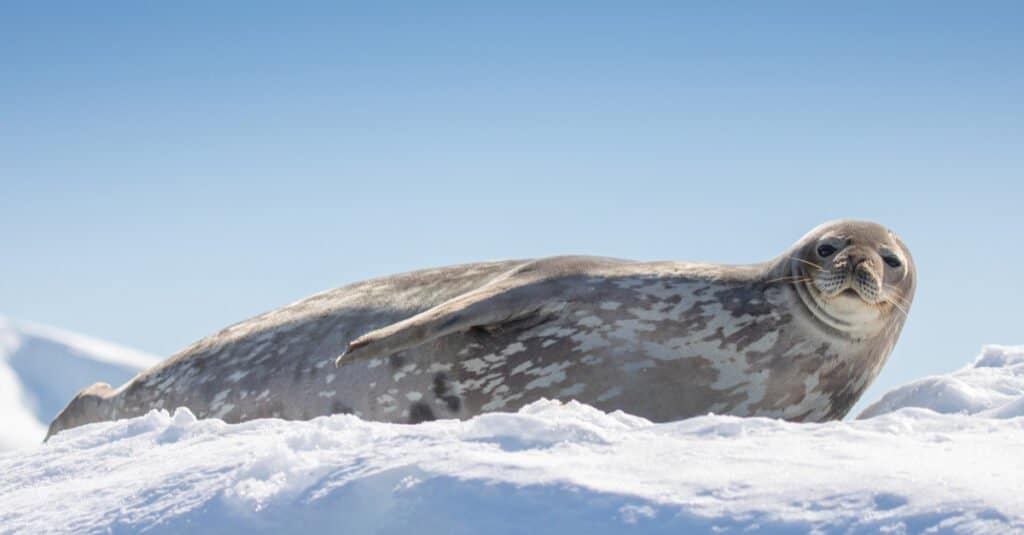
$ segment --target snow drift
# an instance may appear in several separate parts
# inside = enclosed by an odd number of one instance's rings
[[[138,372],[158,362],[158,358],[106,342],[49,327],[25,323],[15,323],[0,316],[0,412],[3,416],[3,424],[0,428],[0,451],[21,447],[38,445],[45,435],[48,424],[67,403],[78,390],[95,382],[107,382],[116,386],[128,380]]]
[[[867,407],[858,418],[867,418],[906,407],[922,407],[941,413],[958,413],[1000,418],[1010,418],[1024,416],[1024,347],[990,345],[984,347],[981,355],[966,367],[947,375],[934,376],[917,380],[888,392],[878,401]]]
[[[771,532],[923,532],[995,533],[1024,532],[1024,502],[1019,495],[1024,463],[1024,418],[992,410],[1012,405],[1014,377],[1019,378],[1021,348],[988,348],[973,366],[986,372],[951,374],[975,393],[958,406],[945,396],[913,396],[915,405],[941,398],[940,408],[900,408],[894,397],[870,419],[822,424],[796,424],[767,419],[706,416],[663,425],[618,412],[608,414],[578,403],[537,402],[514,414],[493,413],[465,421],[437,421],[414,426],[373,423],[342,414],[298,423],[269,419],[229,425],[217,420],[196,420],[188,410],[156,411],[135,419],[89,425],[59,434],[42,448],[0,455],[0,532],[218,532],[474,533]],[[1003,400],[985,406],[978,399]]]

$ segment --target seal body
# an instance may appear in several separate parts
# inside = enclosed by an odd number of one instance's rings
[[[352,413],[370,420],[411,423],[440,418],[467,418],[484,412],[514,410],[539,398],[575,399],[604,410],[622,410],[660,422],[709,413],[775,417],[796,421],[822,421],[844,417],[876,375],[895,345],[914,291],[914,271],[908,250],[889,230],[872,223],[842,221],[818,227],[777,258],[762,264],[731,266],[677,262],[637,262],[595,257],[567,257],[482,263],[413,272],[354,284],[317,295],[232,326],[202,340],[116,389],[100,383],[83,390],[51,424],[50,433],[90,422],[135,416],[156,408],[188,407],[198,416],[234,422],[265,417],[304,419],[336,413]]]

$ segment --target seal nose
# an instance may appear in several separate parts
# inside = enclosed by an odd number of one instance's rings
[[[848,268],[851,272],[856,272],[861,265],[869,263],[871,257],[869,251],[866,251],[858,247],[850,250],[847,255],[846,260]],[[867,265],[863,267],[868,267]]]

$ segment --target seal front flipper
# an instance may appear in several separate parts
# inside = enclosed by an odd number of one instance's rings
[[[553,281],[536,281],[516,285],[513,281],[505,280],[500,283],[483,287],[461,295],[414,316],[368,333],[350,342],[345,352],[336,359],[336,367],[356,359],[388,356],[408,348],[417,346],[456,332],[464,332],[474,328],[481,328],[489,331],[536,325],[565,306],[565,302],[559,295],[559,285]]]

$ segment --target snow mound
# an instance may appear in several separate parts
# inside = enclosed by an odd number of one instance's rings
[[[78,390],[96,382],[106,382],[117,385],[127,381],[139,371],[159,362],[158,358],[103,341],[49,327],[25,323],[15,323],[0,316],[0,413],[3,417],[3,425],[0,429],[0,451],[40,444],[49,423]]]
[[[0,456],[0,526],[18,532],[94,533],[275,532],[418,533],[565,533],[810,532],[898,533],[926,531],[977,533],[1024,532],[1024,501],[1020,500],[1019,476],[1024,470],[1024,419],[982,418],[910,408],[868,420],[799,425],[770,419],[706,416],[663,425],[618,412],[608,414],[582,404],[539,401],[515,413],[492,413],[466,421],[444,420],[412,426],[367,422],[346,414],[292,422],[270,419],[229,425],[215,419],[197,420],[188,410],[156,411],[135,419],[89,425],[61,433],[41,448]]]
[[[1008,346],[990,345],[984,347],[980,356],[964,368],[947,375],[927,377],[892,390],[863,411],[857,418],[868,418],[908,407],[926,408],[944,414],[957,413],[999,418],[1011,418],[1024,416],[1024,346]]]

